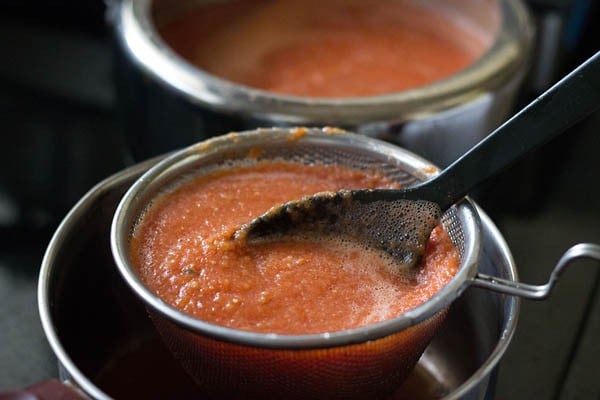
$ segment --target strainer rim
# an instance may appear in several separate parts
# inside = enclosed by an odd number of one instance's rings
[[[238,132],[216,137],[184,148],[171,154],[146,171],[129,188],[117,206],[110,229],[111,252],[118,269],[128,285],[146,306],[162,315],[172,322],[188,330],[217,340],[255,347],[294,350],[332,347],[356,344],[378,339],[397,333],[440,312],[452,303],[465,289],[476,272],[480,249],[480,223],[476,208],[470,199],[466,198],[453,206],[467,225],[470,240],[465,240],[466,247],[461,267],[455,276],[445,287],[424,303],[394,318],[365,326],[339,331],[314,334],[287,334],[261,333],[227,327],[201,320],[182,311],[164,301],[141,281],[129,259],[127,242],[134,222],[139,216],[131,213],[142,208],[144,193],[158,180],[180,165],[226,147],[238,144],[240,140],[251,140],[256,138],[276,140],[300,140],[333,138],[357,145],[362,145],[391,156],[402,157],[402,161],[410,160],[410,165],[423,172],[424,179],[437,173],[438,169],[434,165],[417,155],[395,145],[376,139],[332,128],[302,128],[302,137],[298,139],[298,128],[264,128],[249,131]]]

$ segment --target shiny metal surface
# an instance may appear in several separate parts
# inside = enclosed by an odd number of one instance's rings
[[[529,14],[520,0],[502,0],[491,2],[468,2],[453,0],[451,4],[469,16],[486,15],[487,20],[481,24],[495,34],[496,39],[490,50],[470,67],[451,77],[416,89],[387,95],[345,99],[320,99],[278,95],[234,84],[207,74],[188,63],[172,51],[163,41],[154,22],[193,3],[145,0],[125,0],[114,3],[110,14],[121,58],[117,64],[117,81],[122,105],[129,125],[130,145],[135,158],[141,159],[196,142],[213,135],[263,126],[322,125],[338,126],[360,133],[394,142],[425,157],[438,165],[447,165],[501,123],[509,112],[527,67],[533,34]],[[498,32],[494,31],[496,25],[487,8],[491,8],[501,16]]]
[[[54,235],[45,255],[39,280],[39,306],[44,330],[51,346],[61,365],[61,377],[76,384],[91,398],[98,399],[143,397],[149,399],[178,395],[190,397],[194,389],[180,367],[163,353],[143,306],[124,284],[112,264],[108,236],[112,216],[122,195],[139,175],[154,164],[154,160],[127,169],[98,184],[68,214]],[[428,348],[414,372],[394,398],[429,399],[483,399],[493,396],[494,388],[491,384],[497,364],[509,345],[518,321],[519,299],[490,291],[469,288],[454,303],[444,325]],[[501,234],[484,212],[479,210],[483,228],[482,255],[478,267],[480,272],[511,280],[517,279],[514,262]],[[120,364],[114,360],[123,359],[126,353],[154,349],[140,359],[140,374],[128,363],[125,383],[111,382],[107,377],[108,367]]]
[[[303,129],[298,137],[298,129],[271,128],[235,133],[214,138],[180,150],[155,165],[131,186],[117,208],[111,229],[111,248],[119,270],[131,288],[148,306],[153,312],[157,312],[191,332],[228,342],[262,348],[295,349],[326,348],[361,343],[382,338],[418,324],[433,316],[449,305],[460,295],[471,278],[475,275],[480,251],[480,234],[478,218],[472,202],[467,199],[458,203],[442,220],[460,255],[460,265],[457,274],[447,285],[426,302],[392,319],[362,327],[343,331],[304,335],[284,335],[257,333],[220,326],[197,319],[168,304],[142,282],[131,262],[129,243],[131,234],[141,215],[158,196],[179,184],[184,179],[222,168],[229,168],[233,162],[248,161],[248,152],[258,147],[261,151],[260,160],[285,160],[300,163],[335,164],[353,168],[377,168],[393,181],[408,185],[436,173],[436,169],[433,165],[403,149],[375,139],[338,130],[320,129]]]
[[[34,201],[56,211],[54,204],[66,194],[71,201],[55,213],[61,220],[68,209],[96,182],[124,167],[115,150],[114,136],[120,138],[119,122],[111,78],[112,56],[102,9],[92,15],[90,10],[101,8],[102,2],[43,2],[25,0],[2,3],[1,46],[7,60],[1,71],[5,109],[4,130],[9,133],[5,145],[14,151],[4,159],[4,180],[14,183],[17,193],[31,186],[29,176],[44,184],[36,189]],[[478,200],[507,240],[523,281],[543,284],[563,251],[576,242],[600,241],[597,225],[600,202],[589,201],[598,197],[599,187],[588,185],[598,176],[597,150],[600,146],[599,114],[538,153],[535,165],[522,165],[494,186],[494,196]],[[523,301],[517,332],[501,362],[497,386],[497,399],[549,399],[600,398],[600,382],[597,378],[597,361],[600,357],[600,315],[599,270],[593,261],[582,260],[568,272],[561,275],[560,282],[546,301]],[[26,386],[39,380],[57,376],[56,358],[45,337],[39,320],[36,291],[40,265],[44,251],[56,226],[52,223],[51,230],[32,231],[3,227],[3,250],[0,264],[0,390]],[[590,10],[580,10],[576,40],[565,43],[563,34],[537,36],[544,41],[556,38],[561,56],[558,60],[538,52],[534,58],[540,66],[559,73],[573,66],[596,46],[600,27],[597,23],[600,3],[588,1]],[[559,8],[533,8],[536,23],[559,17],[568,24],[573,6],[586,2],[567,1]],[[72,168],[79,160],[95,170],[76,168],[65,176],[48,163],[47,156],[56,155],[60,166]],[[508,204],[503,194],[506,187],[517,189],[521,197]],[[523,92],[519,101],[527,101],[539,91]],[[563,33],[573,34],[573,27],[562,24]],[[23,218],[37,216],[23,207]],[[32,146],[42,153],[24,154]],[[531,75],[524,86],[531,89]],[[44,147],[55,149],[49,153],[42,152]],[[582,193],[578,198],[566,193]],[[82,144],[93,153],[82,151]],[[97,33],[89,35],[92,26]],[[82,181],[81,174],[89,177]]]
[[[478,273],[475,277],[472,283],[475,286],[525,298],[538,300],[547,298],[551,292],[565,268],[571,265],[576,261],[582,259],[600,260],[600,245],[589,243],[580,243],[573,246],[566,251],[560,259],[552,271],[547,284],[538,285],[534,285],[502,279],[484,274]]]
[[[42,326],[47,339],[59,362],[61,378],[74,382],[93,399],[105,399],[110,398],[91,381],[90,370],[98,370],[108,361],[105,357],[111,347],[120,340],[122,324],[136,324],[140,317],[128,319],[110,312],[115,309],[110,297],[114,290],[119,291],[119,279],[106,270],[106,266],[111,266],[108,238],[108,222],[103,233],[102,221],[110,221],[114,209],[110,206],[117,203],[133,176],[137,176],[155,162],[151,160],[132,167],[101,182],[89,191],[71,210],[57,229],[44,255],[38,283],[38,305]],[[95,297],[89,298],[85,292],[97,286],[101,288]],[[93,313],[93,318],[85,318],[86,313]],[[87,306],[83,306],[82,299],[87,299]],[[87,272],[80,269],[92,268]],[[106,284],[114,287],[107,289]]]

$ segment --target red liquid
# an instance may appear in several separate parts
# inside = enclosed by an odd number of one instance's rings
[[[132,258],[144,282],[163,299],[176,307],[201,319],[222,325],[250,331],[295,334],[331,332],[362,326],[392,318],[426,301],[450,281],[458,269],[458,255],[445,231],[440,226],[433,232],[420,268],[409,273],[401,273],[389,259],[358,244],[349,244],[334,240],[286,241],[257,245],[239,246],[228,240],[232,231],[276,205],[316,192],[355,188],[394,187],[393,183],[379,174],[333,166],[282,163],[263,163],[231,169],[196,179],[153,203],[138,226],[131,242]]]
[[[205,71],[230,81],[276,93],[313,97],[358,97],[398,92],[417,87],[448,77],[472,64],[491,44],[492,39],[466,19],[440,6],[428,8],[418,1],[354,0],[302,0],[266,1],[249,0],[207,5],[191,11],[159,27],[160,33],[169,45],[189,61]]]

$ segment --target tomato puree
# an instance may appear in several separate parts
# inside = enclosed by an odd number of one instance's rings
[[[267,333],[294,334],[322,333],[358,327],[391,318],[424,302],[441,289],[457,273],[458,255],[447,234],[440,226],[431,235],[422,264],[413,271],[401,273],[389,258],[374,250],[368,250],[359,243],[347,243],[332,237],[305,241],[288,239],[269,243],[245,244],[230,240],[231,232],[275,205],[318,192],[358,188],[388,188],[398,186],[379,173],[329,165],[306,165],[288,162],[258,162],[251,165],[241,165],[193,179],[155,201],[144,215],[136,229],[131,242],[132,260],[145,284],[170,304],[200,319],[238,329]]]
[[[421,86],[447,77],[469,66],[492,44],[492,35],[444,3],[390,0],[239,0],[227,2],[216,2],[193,9],[158,26],[160,34],[173,49],[190,62],[210,73],[231,81],[252,87],[283,94],[314,97],[359,97],[396,92]]]

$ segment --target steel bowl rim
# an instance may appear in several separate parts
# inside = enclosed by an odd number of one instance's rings
[[[42,259],[37,287],[38,307],[42,328],[49,343],[61,366],[66,369],[76,384],[84,391],[95,399],[110,400],[108,396],[101,390],[78,368],[69,355],[62,343],[53,319],[52,312],[53,304],[51,300],[51,289],[52,277],[59,266],[55,264],[55,259],[60,250],[64,246],[64,242],[74,222],[78,220],[87,212],[86,208],[120,182],[126,181],[131,175],[145,170],[157,162],[157,157],[130,167],[107,178],[98,183],[79,199],[62,220],[52,236]]]
[[[464,396],[486,377],[491,375],[503,356],[506,352],[516,331],[520,310],[521,298],[516,296],[506,296],[507,303],[506,307],[512,310],[508,314],[508,319],[504,325],[497,343],[492,352],[481,366],[464,382],[448,396],[443,397],[446,400],[458,400]],[[494,238],[494,242],[507,257],[507,260],[510,266],[508,279],[518,282],[518,274],[513,257],[507,244],[499,230],[492,222],[489,216],[479,208],[478,213],[481,220],[485,224],[489,234]]]

